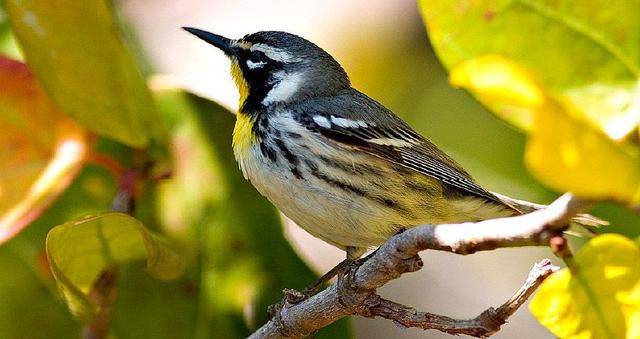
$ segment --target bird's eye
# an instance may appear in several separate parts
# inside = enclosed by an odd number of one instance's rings
[[[253,51],[252,51],[250,56],[249,59],[255,63],[262,62],[260,61],[265,61],[265,56],[262,52],[255,50]]]
[[[252,52],[247,61],[246,62],[248,68],[253,70],[254,69],[262,68],[263,67],[267,64],[266,57],[262,52],[256,51],[252,51]]]

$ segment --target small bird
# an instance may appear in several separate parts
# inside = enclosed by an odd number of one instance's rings
[[[348,257],[343,263],[359,258],[370,248],[380,245],[394,234],[417,225],[468,222],[528,213],[544,206],[513,199],[488,191],[482,187],[456,162],[383,105],[352,87],[345,71],[333,57],[312,42],[293,34],[277,31],[260,31],[236,40],[191,27],[183,29],[223,51],[231,62],[231,73],[240,92],[240,102],[233,134],[233,151],[245,177],[284,214],[309,233],[346,251]],[[583,214],[577,221],[589,225],[598,225],[602,221]]]

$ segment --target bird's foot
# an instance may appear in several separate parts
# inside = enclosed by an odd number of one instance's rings
[[[283,299],[277,303],[269,306],[268,309],[268,317],[271,319],[277,316],[280,311],[283,307],[287,307],[298,304],[308,299],[318,293],[326,283],[328,283],[333,277],[337,276],[340,278],[350,267],[355,260],[345,259],[310,285],[301,291],[290,289],[283,289]]]
[[[369,256],[352,261],[345,270],[342,274],[339,274],[337,279],[338,291],[337,289],[339,303],[346,307],[351,307],[349,306],[356,304],[352,297],[357,294],[353,292],[358,289],[358,288],[355,282],[356,274],[359,267],[365,262],[369,259],[370,255]]]
[[[327,284],[333,277],[338,276],[338,277],[346,272],[354,261],[355,260],[349,259],[345,259],[310,285],[305,288],[301,293],[306,299],[318,293],[326,283]]]

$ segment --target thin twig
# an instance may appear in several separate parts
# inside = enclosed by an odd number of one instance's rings
[[[511,298],[498,308],[489,308],[473,319],[465,320],[460,320],[440,315],[418,311],[413,308],[390,301],[374,295],[367,300],[366,312],[357,314],[366,317],[373,317],[377,316],[391,320],[404,327],[414,327],[424,329],[435,329],[453,335],[463,334],[476,337],[486,337],[496,333],[505,322],[528,298],[547,276],[559,269],[546,259],[533,266],[529,276],[524,284]]]
[[[101,272],[93,285],[90,293],[90,297],[95,304],[98,305],[99,311],[93,319],[82,328],[82,339],[98,339],[107,338],[113,314],[113,306],[117,296],[117,292],[115,288],[117,277],[117,270],[115,266],[111,266]]]
[[[376,289],[405,273],[419,270],[423,265],[417,253],[428,249],[445,251],[460,254],[466,254],[506,247],[535,246],[548,245],[551,238],[560,234],[566,229],[570,218],[586,208],[586,204],[570,194],[565,194],[546,208],[521,216],[471,223],[419,226],[392,237],[365,261],[353,269],[344,277],[309,299],[298,302],[297,295],[286,291],[285,301],[274,318],[252,334],[249,338],[270,338],[303,337],[348,315],[383,316],[407,326],[445,330],[449,333],[464,333],[482,337],[494,333],[523,303],[552,271],[551,266],[545,261],[536,266],[524,286],[508,302],[496,309],[491,308],[473,320],[457,320],[437,315],[415,311],[411,308],[380,298],[376,293]],[[427,320],[440,320],[443,325],[439,327]],[[423,321],[416,321],[412,316],[423,317]],[[478,323],[484,326],[482,331],[478,329]],[[390,314],[399,315],[395,319]]]

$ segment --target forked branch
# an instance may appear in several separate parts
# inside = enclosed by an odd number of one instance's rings
[[[478,337],[485,337],[497,332],[506,321],[526,300],[535,290],[543,280],[557,269],[547,259],[535,265],[525,283],[514,296],[498,308],[489,308],[474,319],[460,320],[424,312],[382,298],[376,294],[376,289],[405,273],[419,270],[424,265],[417,253],[428,249],[445,251],[460,254],[466,254],[508,247],[549,245],[549,239],[559,236],[568,226],[569,220],[588,206],[570,194],[565,194],[546,208],[525,215],[470,223],[419,226],[408,230],[391,238],[366,260],[353,267],[344,277],[309,299],[298,302],[300,296],[294,291],[285,291],[285,301],[272,319],[251,335],[251,338],[293,338],[306,336],[346,316],[357,315],[368,317],[378,316],[392,320],[403,326],[438,330],[452,334],[465,334]]]

